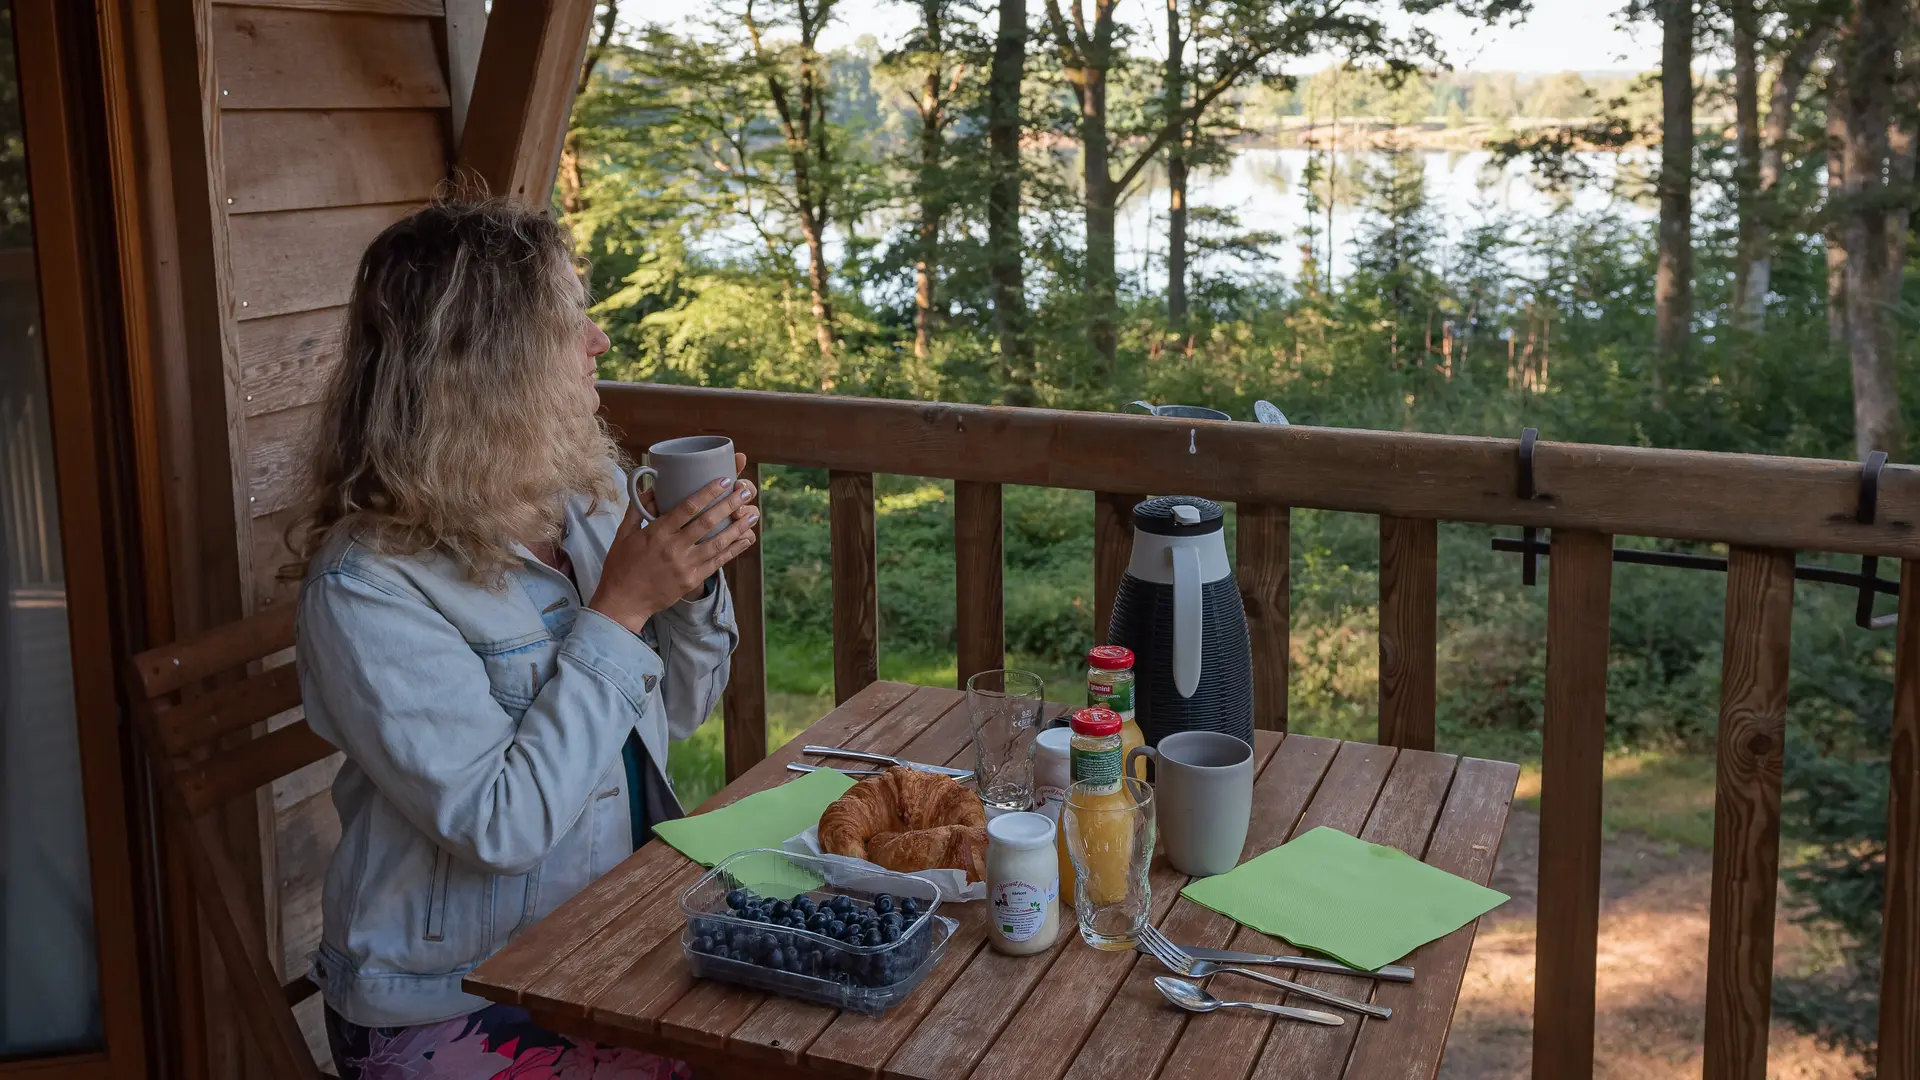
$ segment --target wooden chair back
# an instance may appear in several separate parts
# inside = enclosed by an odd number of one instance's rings
[[[269,935],[248,898],[261,884],[245,879],[221,843],[214,813],[227,802],[332,754],[335,748],[313,733],[304,719],[250,739],[248,730],[302,703],[294,664],[265,667],[262,662],[294,645],[294,609],[286,605],[132,657],[129,678],[139,740],[151,762],[166,827],[185,858],[207,926],[233,986],[237,1005],[278,1077],[321,1078],[291,1009],[318,990],[303,973],[283,983],[268,952]]]

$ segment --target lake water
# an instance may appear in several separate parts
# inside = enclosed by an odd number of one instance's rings
[[[1595,211],[1614,203],[1623,215],[1646,221],[1656,216],[1653,207],[1614,199],[1602,183],[1577,188],[1570,199],[1540,191],[1525,163],[1515,163],[1498,172],[1489,172],[1490,152],[1417,151],[1423,163],[1427,198],[1444,226],[1448,243],[1457,242],[1467,228],[1489,221],[1540,219],[1564,210]],[[1221,208],[1237,215],[1241,229],[1277,233],[1287,240],[1269,249],[1274,269],[1290,278],[1298,272],[1301,256],[1297,236],[1306,221],[1306,202],[1300,181],[1312,152],[1293,148],[1248,148],[1241,151],[1222,171],[1198,174],[1189,178],[1189,206]],[[1143,273],[1155,282],[1165,274],[1168,193],[1163,170],[1150,183],[1141,185],[1121,209],[1117,226],[1122,272]],[[1335,276],[1344,276],[1351,270],[1354,238],[1361,218],[1358,155],[1339,154],[1339,184],[1332,222]],[[1603,180],[1611,180],[1623,160],[1615,154],[1580,155]],[[1247,267],[1238,261],[1216,257],[1222,268]],[[1364,155],[1370,165],[1379,166],[1384,158],[1377,153]],[[1315,240],[1323,259],[1328,239],[1323,235]],[[1326,228],[1326,210],[1322,206],[1317,226]]]

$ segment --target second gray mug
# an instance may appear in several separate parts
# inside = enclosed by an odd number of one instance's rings
[[[1233,736],[1217,732],[1191,731],[1167,735],[1154,747],[1136,747],[1127,754],[1125,774],[1132,775],[1134,758],[1142,756],[1154,759],[1154,788],[1159,830],[1170,865],[1189,876],[1209,876],[1226,872],[1237,865],[1249,828],[1255,772],[1252,746]]]

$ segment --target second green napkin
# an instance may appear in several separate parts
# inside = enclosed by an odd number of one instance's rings
[[[1394,848],[1366,843],[1338,830],[1321,826],[1222,875],[1195,880],[1182,891],[1184,897],[1264,933],[1334,957],[1352,966],[1372,970],[1400,960],[1419,946],[1450,933],[1509,899],[1507,895],[1427,865]]]
[[[832,769],[821,769],[779,786],[749,795],[716,810],[655,825],[655,834],[693,860],[709,867],[740,851],[759,848],[777,848],[790,837],[816,823],[824,809],[854,785],[854,779]]]

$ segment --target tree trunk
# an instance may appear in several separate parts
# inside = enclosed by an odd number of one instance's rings
[[[941,166],[943,113],[941,66],[939,60],[941,33],[940,0],[922,0],[924,31],[929,63],[918,108],[920,118],[918,196],[920,215],[915,273],[915,358],[924,360],[930,356],[934,317],[937,248],[942,215],[939,171]]]
[[[1692,0],[1662,0],[1661,13],[1663,33],[1662,63],[1663,133],[1659,191],[1658,255],[1655,286],[1657,363],[1671,372],[1685,356],[1690,338],[1691,300],[1691,169],[1693,92],[1690,67],[1693,51],[1693,23]]]
[[[1846,248],[1847,334],[1852,373],[1857,454],[1861,457],[1878,448],[1897,460],[1902,456],[1904,437],[1898,403],[1889,297],[1890,218],[1883,170],[1889,165],[1889,126],[1891,122],[1896,49],[1901,38],[1901,6],[1897,0],[1860,0],[1851,14],[1845,98],[1850,129],[1844,147],[1845,168],[1842,237]]]
[[[989,76],[988,141],[991,176],[987,199],[988,267],[1003,378],[1003,401],[1011,406],[1035,404],[1030,343],[1027,338],[1020,222],[1021,197],[1020,106],[1027,32],[1026,0],[1000,0],[998,26]]]
[[[1801,87],[1812,63],[1831,34],[1823,27],[1804,31],[1782,59],[1771,93],[1768,112],[1761,131],[1758,165],[1758,205],[1756,215],[1758,228],[1752,253],[1752,261],[1744,292],[1737,293],[1749,329],[1757,332],[1764,329],[1767,297],[1771,286],[1772,233],[1779,225],[1778,186],[1784,174],[1785,145],[1790,136]]]
[[[1845,353],[1847,346],[1846,248],[1842,241],[1842,223],[1836,209],[1842,202],[1845,185],[1845,150],[1850,130],[1841,56],[1834,56],[1825,84],[1826,167],[1826,202],[1828,220],[1824,231],[1827,274],[1827,314],[1829,346],[1834,355]]]
[[[1185,153],[1188,125],[1181,123],[1182,134],[1170,145],[1168,165],[1169,207],[1167,316],[1170,326],[1177,329],[1184,323],[1187,312],[1187,161]],[[1185,109],[1184,46],[1178,0],[1167,0],[1168,57],[1166,61],[1164,86],[1165,108],[1170,123]]]
[[[811,214],[802,214],[801,227],[808,253],[808,284],[817,345],[828,366],[823,376],[822,390],[831,389],[834,376],[832,369],[836,344],[832,324],[832,307],[826,258],[824,252],[824,235],[826,224],[823,215],[817,218]]]
[[[1761,138],[1759,127],[1757,46],[1758,28],[1754,0],[1729,0],[1732,28],[1736,140],[1735,180],[1737,231],[1733,287],[1729,312],[1733,326],[1750,330],[1757,329],[1758,315],[1754,309],[1753,274],[1764,243],[1764,226],[1760,220],[1760,170]]]
[[[564,215],[574,215],[584,208],[581,194],[583,179],[579,164],[579,136],[571,121],[563,140],[556,182],[559,205]],[[609,45],[618,21],[619,0],[602,0],[598,35],[586,51],[576,83],[572,100],[577,103],[590,87],[592,74]]]
[[[1117,277],[1115,244],[1116,194],[1112,184],[1107,106],[1107,46],[1096,41],[1091,48],[1097,52],[1080,71],[1081,134],[1085,196],[1086,261],[1089,311],[1088,338],[1096,353],[1096,369],[1089,374],[1096,385],[1108,381],[1117,353]],[[1112,0],[1096,0],[1096,10],[1104,15],[1110,40]]]

